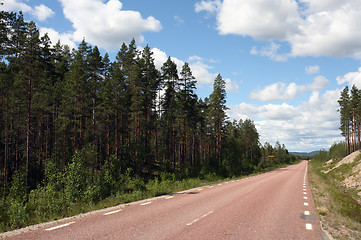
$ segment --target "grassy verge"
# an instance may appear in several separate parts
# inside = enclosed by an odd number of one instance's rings
[[[335,239],[361,239],[361,206],[358,202],[353,191],[347,189],[339,183],[344,179],[345,174],[352,169],[352,165],[348,164],[341,166],[338,170],[327,173],[322,172],[325,168],[325,160],[312,160],[309,165],[309,179],[314,201],[321,220],[322,227],[326,231]]]

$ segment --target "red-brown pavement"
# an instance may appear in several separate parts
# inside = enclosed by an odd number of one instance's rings
[[[260,175],[243,179],[203,187],[183,192],[135,203],[109,210],[107,216],[105,211],[85,217],[71,219],[67,222],[64,222],[9,237],[9,239],[141,239],[290,239],[322,239],[322,232],[309,189],[307,179],[307,160],[299,164]],[[307,210],[310,215],[304,215]]]

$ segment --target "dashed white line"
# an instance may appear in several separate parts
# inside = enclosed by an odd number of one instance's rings
[[[308,197],[303,197],[303,199],[308,199]]]
[[[204,218],[213,213],[213,211],[208,212],[207,214],[205,214],[199,218],[196,219],[189,223],[187,223],[187,226],[189,226],[195,223],[203,218]]]
[[[49,231],[50,231],[61,228],[68,226],[75,223],[76,222],[71,222],[61,225],[46,229],[44,230]]]
[[[308,230],[312,230],[312,224],[306,224],[306,229]]]
[[[104,215],[107,216],[105,215],[109,215],[117,213],[121,211],[121,209],[117,210],[105,213]]]
[[[304,195],[308,194],[306,193],[308,192],[303,192]]]
[[[140,204],[142,206],[147,205],[153,203],[151,202],[147,202]]]
[[[305,215],[310,215],[310,212],[309,211],[305,211],[304,214]]]
[[[309,204],[306,202],[304,202],[304,206],[308,206]]]

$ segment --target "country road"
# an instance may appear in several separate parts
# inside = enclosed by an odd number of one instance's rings
[[[7,239],[123,239],[260,239],[322,239],[322,232],[309,189],[307,178],[307,160],[299,164],[260,175],[243,179],[207,186],[143,201],[112,209],[81,218],[76,218],[50,226],[8,237]]]

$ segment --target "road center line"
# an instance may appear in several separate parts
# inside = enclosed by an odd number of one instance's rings
[[[142,206],[147,205],[153,203],[151,202],[147,202],[140,204]]]
[[[121,211],[121,209],[117,210],[105,213],[104,215],[107,216],[105,215],[109,215],[117,213]]]
[[[61,225],[56,226],[51,228],[45,229],[46,231],[50,231],[65,227],[75,223],[76,222],[71,222]]]
[[[207,214],[205,214],[199,218],[198,218],[187,224],[187,226],[189,226],[204,218],[213,213],[213,211],[208,212]]]
[[[255,189],[253,188],[249,190],[246,192],[246,194],[249,193]]]

